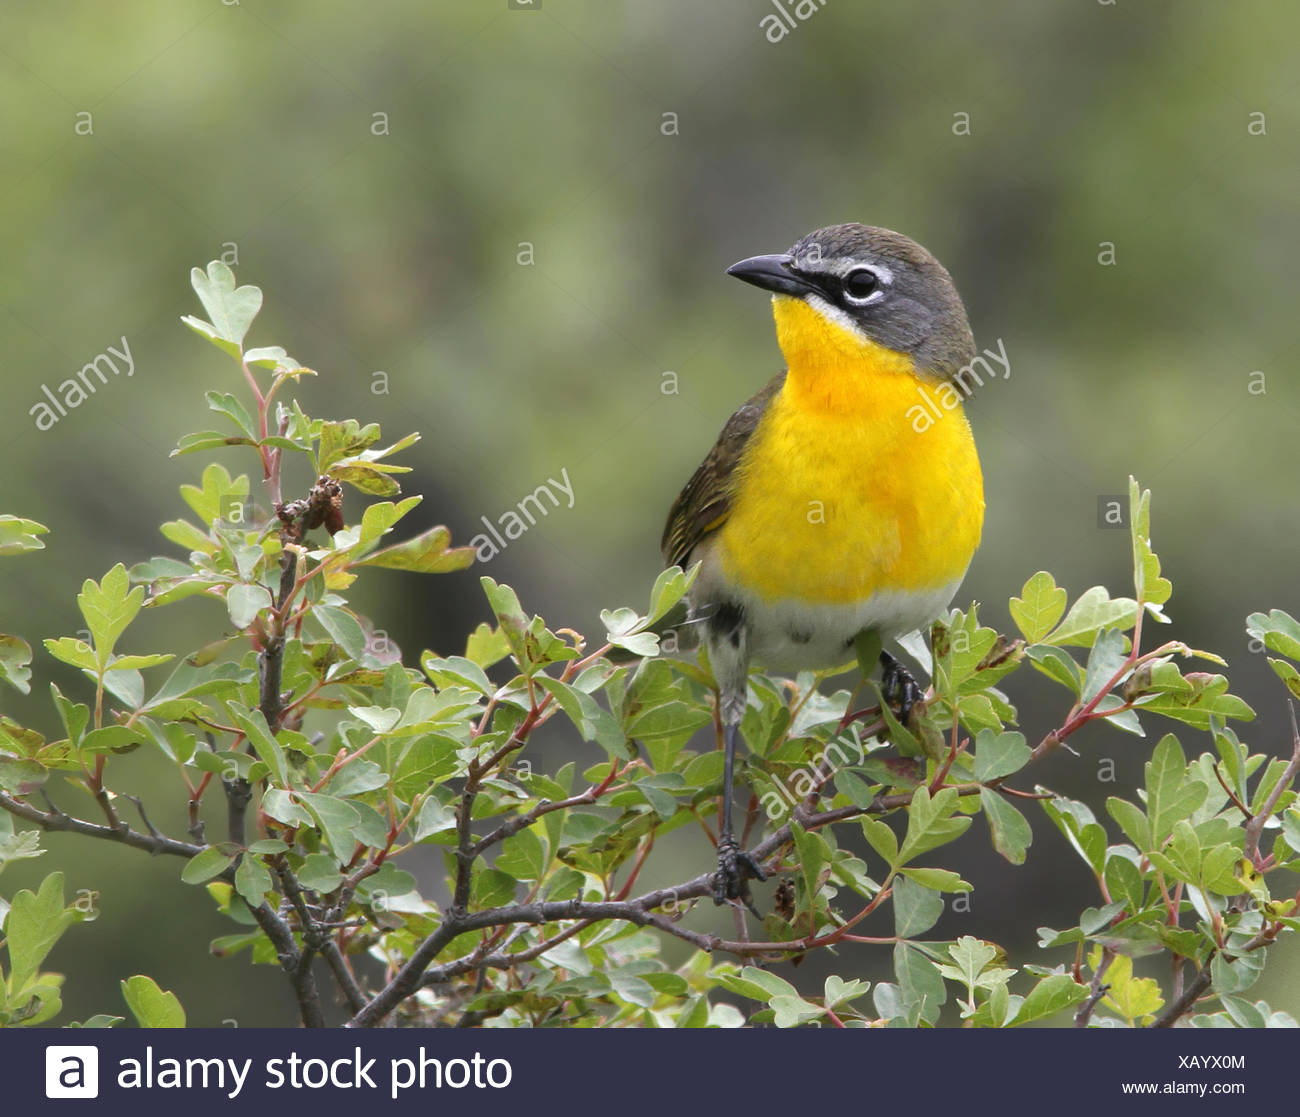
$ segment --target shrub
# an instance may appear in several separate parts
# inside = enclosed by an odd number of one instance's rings
[[[263,296],[216,261],[192,278],[208,318],[184,321],[236,361],[245,391],[206,394],[225,427],[183,437],[176,455],[236,449],[256,459],[266,503],[252,499],[250,478],[212,462],[180,493],[194,515],[161,526],[186,558],[160,557],[86,581],[77,599],[89,637],[46,639],[45,651],[86,678],[78,694],[49,688],[63,734],[57,741],[0,717],[0,863],[40,855],[39,830],[65,831],[178,859],[180,885],[204,887],[233,926],[212,948],[278,968],[306,1026],[322,1026],[337,1004],[354,1027],[386,1023],[527,1026],[937,1025],[943,1018],[976,1026],[1036,1025],[1072,1013],[1076,1025],[1293,1025],[1293,1020],[1247,995],[1275,938],[1296,931],[1295,898],[1273,898],[1280,872],[1300,865],[1300,813],[1293,805],[1300,744],[1292,719],[1289,760],[1253,753],[1228,724],[1254,718],[1222,674],[1181,669],[1188,657],[1224,664],[1175,640],[1142,649],[1172,590],[1149,543],[1149,494],[1130,484],[1133,597],[1093,587],[1072,602],[1047,572],[1035,573],[1009,605],[1020,635],[1010,639],[979,623],[975,608],[951,613],[909,649],[929,665],[934,683],[905,727],[870,682],[823,690],[840,671],[780,680],[754,675],[744,725],[751,790],[745,833],[753,855],[780,877],[758,935],[728,940],[694,928],[693,908],[709,901],[709,872],[666,888],[637,891],[658,839],[681,826],[696,830],[704,867],[723,767],[713,736],[714,687],[705,657],[660,655],[660,631],[690,585],[692,572],[664,571],[644,608],[604,612],[605,632],[593,641],[527,613],[509,587],[481,579],[495,622],[468,635],[462,655],[423,654],[413,668],[347,600],[355,580],[386,568],[434,574],[466,568],[475,557],[435,526],[397,543],[387,538],[421,501],[400,495],[394,457],[417,441],[413,433],[382,449],[377,425],[310,418],[286,393],[312,374],[277,347],[244,348]],[[1013,866],[1026,861],[1032,832],[1022,810],[1043,810],[1086,866],[1097,884],[1072,928],[1041,930],[1042,961],[1010,960],[981,939],[924,940],[951,895],[971,888],[941,858],[981,814],[992,846]],[[1156,742],[1135,797],[1109,799],[1103,821],[1085,804],[1023,783],[1034,763],[1095,722],[1132,735],[1171,721],[1203,742],[1191,761],[1173,732]],[[60,874],[0,905],[8,949],[0,1023],[37,1025],[58,1015],[61,977],[39,970],[52,945],[88,911],[66,905]],[[231,626],[172,654],[118,651],[134,617],[199,596],[223,600]],[[118,755],[141,747],[172,771],[190,809],[187,835],[162,834],[139,799],[116,784]],[[818,993],[801,992],[778,965],[833,946],[848,969],[859,951],[892,951],[894,982],[829,977]],[[1027,665],[1060,700],[1059,723],[1031,746],[998,684]],[[1300,625],[1279,610],[1247,620],[1285,686],[1300,695]],[[183,1025],[178,1000],[139,975],[122,984],[129,1008],[142,1025]],[[529,747],[539,726],[564,722],[575,758],[552,773],[534,770]],[[1,636],[0,680],[27,692],[32,650],[20,637]],[[422,849],[446,864],[446,899],[435,903],[403,866]],[[40,549],[40,523],[1,516],[0,556]],[[1163,954],[1170,984],[1134,974],[1133,959]],[[669,966],[660,950],[669,937],[693,948],[683,965]],[[287,500],[285,465],[297,461],[310,482]],[[373,500],[358,511],[343,499],[349,489]]]

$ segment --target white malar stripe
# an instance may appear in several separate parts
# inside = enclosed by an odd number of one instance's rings
[[[872,340],[847,313],[817,294],[810,293],[804,296],[804,301],[821,316],[864,343],[868,343]],[[859,305],[868,306],[870,300]],[[883,295],[878,290],[877,294]]]

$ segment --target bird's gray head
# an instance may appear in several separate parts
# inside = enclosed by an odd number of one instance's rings
[[[929,251],[908,237],[891,230],[849,222],[820,229],[801,238],[787,253],[752,257],[730,267],[727,273],[782,297],[801,300],[829,322],[860,339],[911,356],[918,370],[943,378],[951,377],[975,356],[975,348],[966,313],[949,273]]]

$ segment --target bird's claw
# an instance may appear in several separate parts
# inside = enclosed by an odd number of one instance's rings
[[[714,904],[721,905],[733,900],[739,900],[757,917],[762,918],[754,905],[749,887],[749,879],[766,880],[766,875],[758,861],[748,852],[740,848],[733,838],[727,837],[718,844],[718,869],[712,880]]]
[[[898,659],[886,652],[881,652],[882,670],[881,690],[885,701],[898,707],[898,721],[906,727],[913,707],[923,699],[923,692],[915,680]]]

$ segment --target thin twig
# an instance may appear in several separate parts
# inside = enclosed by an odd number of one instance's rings
[[[1245,826],[1246,835],[1243,853],[1246,858],[1254,861],[1257,853],[1263,829],[1282,795],[1300,771],[1300,728],[1297,724],[1294,704],[1288,701],[1293,737],[1293,752],[1290,760],[1261,808]]]
[[[1086,1028],[1096,1007],[1109,991],[1110,985],[1104,981],[1105,974],[1116,957],[1116,952],[1108,947],[1103,947],[1101,959],[1093,974],[1088,998],[1081,1004],[1074,1017],[1074,1028]]]
[[[50,804],[50,811],[44,811],[22,800],[14,798],[4,791],[0,791],[0,808],[16,816],[36,824],[45,830],[77,833],[86,836],[119,843],[154,854],[165,854],[191,858],[207,847],[170,838],[164,835],[142,833],[123,823],[113,827],[89,822],[69,815]]]

